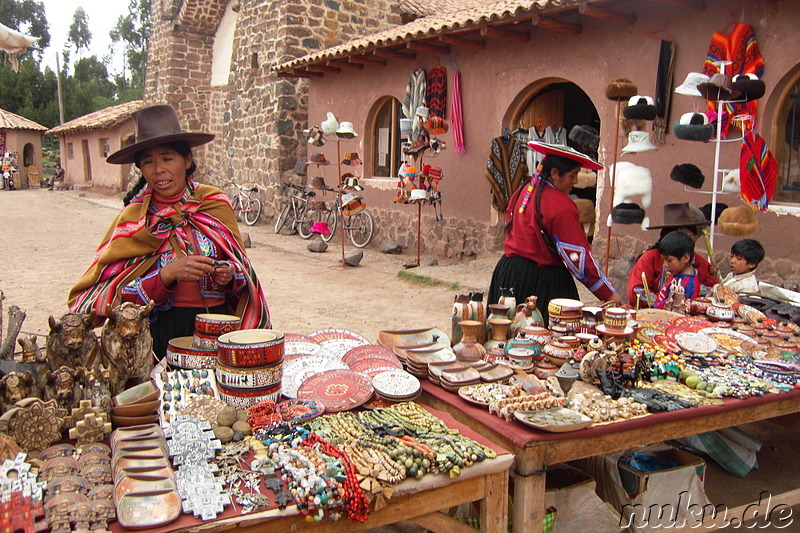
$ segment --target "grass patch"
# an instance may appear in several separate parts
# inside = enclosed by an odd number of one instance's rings
[[[460,288],[460,284],[457,282],[453,282],[448,285],[448,289],[454,291],[459,289]]]
[[[397,276],[398,278],[411,284],[418,285],[433,286],[440,285],[441,281],[430,277],[414,274],[407,271],[398,271]]]

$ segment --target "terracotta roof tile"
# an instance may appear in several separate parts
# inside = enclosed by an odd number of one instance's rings
[[[455,10],[447,12],[441,12],[420,18],[406,24],[390,28],[320,51],[273,66],[272,71],[281,72],[332,59],[340,58],[367,52],[377,48],[382,48],[438,35],[456,32],[489,23],[497,24],[506,19],[510,20],[528,14],[546,13],[553,10],[588,3],[589,0],[502,0],[489,2],[477,0],[434,0],[433,5],[451,6]],[[421,0],[404,0],[418,7],[422,5]]]
[[[135,111],[143,106],[142,100],[136,100],[105,108],[74,119],[51,129],[46,132],[48,135],[55,134],[63,134],[68,132],[110,128],[125,120]]]
[[[476,7],[487,4],[486,0],[401,0],[400,5],[401,12],[425,16],[435,15],[465,9]]]
[[[0,108],[0,129],[5,129],[9,130],[16,129],[25,129],[30,130],[45,131],[47,128],[37,123],[15,114]]]

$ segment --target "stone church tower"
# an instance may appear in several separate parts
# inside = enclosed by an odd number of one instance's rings
[[[169,103],[177,109],[183,125],[190,130],[214,133],[218,137],[211,144],[195,149],[199,164],[198,176],[203,182],[224,186],[230,179],[261,184],[277,183],[284,172],[292,170],[297,159],[307,157],[302,129],[307,128],[307,85],[304,79],[278,77],[269,69],[274,65],[401,23],[398,4],[390,0],[152,0],[150,45],[145,84],[145,103]]]

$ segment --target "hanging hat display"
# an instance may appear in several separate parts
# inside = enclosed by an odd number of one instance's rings
[[[681,183],[699,190],[703,186],[705,178],[701,170],[696,166],[690,163],[685,163],[683,164],[675,165],[670,172],[670,178],[674,181]]]
[[[590,157],[568,146],[544,143],[533,141],[528,143],[528,146],[535,151],[547,155],[554,155],[574,160],[580,163],[582,167],[592,170],[600,170],[604,168],[601,164]]]
[[[599,147],[599,143],[600,137],[598,131],[593,127],[585,125],[576,125],[569,131],[569,139],[591,150],[596,151]]]
[[[438,155],[442,151],[446,149],[446,143],[438,138],[435,138],[430,141],[429,146],[431,150],[434,155]]]
[[[731,207],[727,208],[720,214],[717,225],[720,232],[728,236],[743,237],[753,234],[759,229],[759,223],[755,213],[749,206],[741,205],[742,206]]]
[[[629,202],[625,202],[618,204],[612,209],[611,216],[612,222],[618,224],[628,224],[626,225],[641,224],[643,221],[645,216],[645,212],[638,204]]]
[[[303,131],[307,137],[307,142],[315,146],[321,147],[327,142],[320,127],[314,126],[308,130]]]
[[[415,112],[416,117],[427,119],[429,116],[429,111],[428,107],[424,106],[418,106]]]
[[[754,74],[741,74],[734,77],[732,81],[732,89],[741,93],[739,99],[746,101],[750,101],[759,99],[765,95],[765,83]]]
[[[346,173],[341,176],[341,180],[343,181],[345,189],[351,189],[355,190],[360,191],[364,190],[364,187],[360,185],[358,178],[351,173]]]
[[[618,101],[624,101],[629,99],[633,96],[637,94],[638,90],[637,86],[632,83],[628,78],[620,77],[614,79],[607,85],[605,93],[608,99]]]
[[[327,112],[327,119],[321,123],[320,127],[323,133],[331,136],[336,134],[336,130],[339,128],[339,124],[337,120],[332,112]]]
[[[643,131],[631,131],[628,135],[628,143],[622,150],[623,153],[636,153],[654,150],[658,149],[650,140],[650,136],[649,132]]]
[[[741,193],[740,172],[738,168],[731,170],[723,175],[722,182],[722,191],[730,193]]]
[[[673,126],[673,131],[676,137],[683,140],[706,142],[710,140],[713,134],[713,128],[708,122],[708,117],[703,113],[696,113],[690,112],[682,115],[678,121]]]
[[[646,228],[648,229],[677,228],[691,226],[696,227],[710,225],[708,219],[701,210],[692,204],[688,203],[672,203],[663,205],[663,223],[659,225],[653,225]]]
[[[359,159],[359,154],[356,152],[346,152],[344,157],[341,163],[343,165],[356,166],[364,163]]]
[[[347,216],[351,216],[365,209],[366,205],[363,201],[362,197],[350,192],[342,195],[342,207],[343,213]]]
[[[409,202],[422,202],[427,201],[428,197],[428,192],[424,189],[413,189],[410,195]]]
[[[343,139],[351,139],[359,135],[354,131],[354,127],[352,122],[342,121],[339,126],[335,132],[336,136]]]
[[[678,94],[701,97],[702,95],[697,89],[698,84],[708,82],[711,78],[707,75],[696,72],[689,72],[686,77],[686,78],[682,84],[675,88],[674,92]]]
[[[330,161],[326,159],[323,153],[319,152],[317,153],[313,153],[309,158],[308,164],[313,164],[322,165],[325,166],[330,165]]]
[[[653,98],[649,96],[635,95],[628,100],[628,105],[624,107],[622,111],[623,115],[626,119],[653,120],[656,118],[657,112],[656,108],[654,104]]]
[[[324,178],[320,176],[316,176],[311,179],[310,183],[310,187],[312,188],[319,189],[323,189],[327,187]]]
[[[730,76],[718,73],[713,75],[708,82],[701,83],[697,85],[697,89],[704,98],[709,101],[730,100],[736,99],[741,95],[740,91],[734,90],[732,86],[732,81]]]
[[[712,203],[704,204],[700,209],[708,223],[710,224],[712,213]],[[717,224],[722,213],[722,212],[728,208],[727,204],[717,202],[716,206],[715,219],[715,224]]]

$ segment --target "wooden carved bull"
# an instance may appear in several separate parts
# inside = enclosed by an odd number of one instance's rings
[[[0,411],[4,413],[17,402],[26,398],[39,396],[39,391],[34,376],[29,372],[10,371],[0,379]]]
[[[102,362],[110,371],[111,392],[115,395],[124,390],[128,380],[133,378],[137,384],[148,380],[153,363],[152,348],[153,341],[150,331],[148,317],[155,305],[152,301],[145,306],[137,305],[131,302],[125,302],[112,309],[112,310],[102,330],[101,337],[101,354]]]
[[[70,412],[73,408],[78,406],[80,401],[83,397],[85,370],[81,367],[73,368],[65,366],[61,366],[55,371],[48,371],[45,373],[44,400],[55,400],[59,407]]]
[[[50,331],[47,342],[47,359],[50,370],[54,371],[61,366],[91,368],[96,364],[98,345],[97,336],[93,330],[96,316],[94,310],[88,315],[77,313],[67,313],[57,320],[51,315],[49,319]]]

